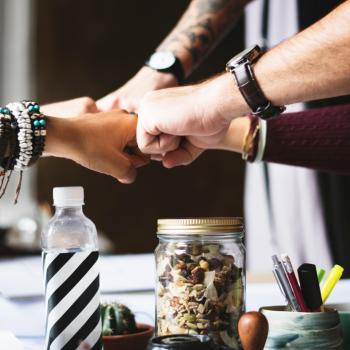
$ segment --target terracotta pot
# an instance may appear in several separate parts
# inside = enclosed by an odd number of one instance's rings
[[[138,329],[137,333],[129,334],[125,335],[111,336],[103,336],[103,344],[104,350],[145,350],[147,346],[149,340],[153,335],[154,329],[152,326],[144,324],[137,324],[137,329]]]

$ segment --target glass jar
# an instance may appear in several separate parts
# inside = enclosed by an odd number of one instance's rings
[[[158,220],[158,232],[159,244],[155,251],[157,275],[156,300],[157,335],[161,336],[177,334],[209,335],[219,345],[223,345],[230,349],[240,349],[240,344],[238,334],[238,321],[240,316],[245,310],[245,248],[243,242],[244,232],[242,218],[233,217],[229,218],[165,219]]]

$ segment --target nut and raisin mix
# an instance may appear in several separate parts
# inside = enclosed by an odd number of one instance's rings
[[[240,349],[237,327],[239,317],[244,311],[244,275],[242,269],[235,264],[235,257],[224,253],[220,244],[202,244],[195,241],[190,244],[183,245],[179,243],[170,243],[167,249],[157,256],[157,271],[158,275],[157,290],[157,335],[186,334],[206,334],[211,336],[217,344],[224,345],[231,349]]]

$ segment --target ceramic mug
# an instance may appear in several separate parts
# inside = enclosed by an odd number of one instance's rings
[[[343,333],[344,346],[344,350],[350,350],[350,303],[345,303],[341,304],[335,304],[327,305],[337,310],[339,314]]]
[[[262,307],[260,310],[266,317],[269,323],[269,332],[265,347],[265,349],[318,349],[331,350],[329,349],[344,350],[339,315],[335,309],[329,308],[325,308],[325,312],[296,312],[286,311],[285,306],[272,306],[268,307]]]

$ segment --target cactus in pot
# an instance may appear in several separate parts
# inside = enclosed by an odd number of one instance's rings
[[[130,309],[124,305],[118,303],[112,302],[114,303],[105,303],[101,305],[102,332],[102,336],[112,336],[129,334],[137,332],[137,329],[134,315]]]

